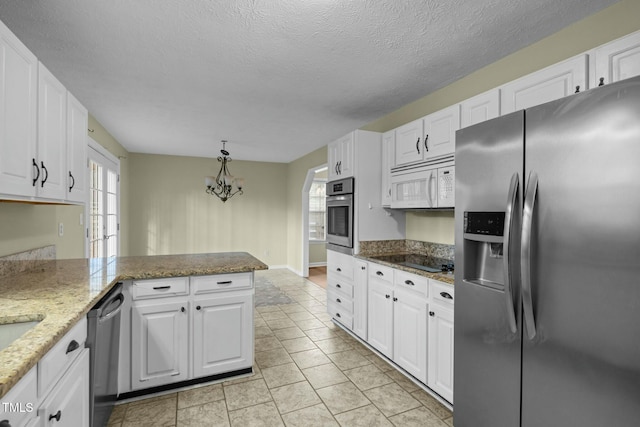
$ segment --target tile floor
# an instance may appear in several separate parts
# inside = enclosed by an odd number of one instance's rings
[[[292,304],[257,307],[255,314],[255,353],[254,374],[247,377],[123,404],[116,405],[108,426],[132,427],[147,426],[289,426],[293,427],[338,426],[356,427],[361,426],[444,427],[453,425],[451,412],[368,349],[332,323],[325,309],[326,294],[324,289],[286,270],[270,270],[255,273],[266,276],[296,302]]]

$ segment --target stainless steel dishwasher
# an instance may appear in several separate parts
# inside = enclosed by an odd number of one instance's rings
[[[120,324],[121,310],[124,299],[122,291],[123,284],[118,282],[107,295],[100,300],[88,314],[88,336],[86,345],[90,350],[90,418],[92,427],[101,427],[106,426],[117,398],[118,388],[118,369]]]

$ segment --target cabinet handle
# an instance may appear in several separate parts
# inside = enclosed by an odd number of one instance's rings
[[[443,298],[451,300],[453,300],[453,298],[449,293],[445,292],[441,292],[440,294]]]
[[[59,409],[55,415],[51,415],[49,416],[49,420],[55,419],[57,422],[60,421],[61,417],[61,412]]]
[[[181,307],[181,312],[184,312],[182,313],[186,312],[186,311],[185,307]]]
[[[411,286],[415,286],[414,282],[413,282],[410,280],[405,280],[405,282],[404,283]]]
[[[340,284],[336,284],[337,289],[338,288],[341,288],[341,285]]]
[[[37,164],[35,160],[36,159],[32,159],[33,165],[36,169],[36,175],[32,182],[32,186],[35,186],[37,181],[39,180],[40,174],[40,169]]]
[[[576,89],[574,93],[579,93],[580,91],[580,85],[578,85],[577,84]]]
[[[375,273],[379,276],[384,276],[384,273],[380,271],[378,271]]]
[[[416,144],[416,149],[418,154],[420,154],[419,145],[420,141],[420,137],[418,137]]]
[[[361,266],[361,270],[366,270],[366,267],[365,266]]]
[[[336,313],[336,317],[340,318],[341,317],[340,313]]]
[[[199,304],[197,307],[196,305],[196,310],[201,310],[201,306]]]
[[[69,188],[69,193],[75,185],[75,179],[72,174],[70,170],[69,173],[69,177],[71,178],[72,182]]]
[[[76,340],[72,340],[69,344],[66,351],[66,354],[70,353],[78,349],[79,348],[79,344]]]
[[[436,314],[432,311],[429,311],[429,316],[434,317],[435,315]]]
[[[341,165],[341,161],[342,160],[338,161],[338,174],[341,175],[342,171]]]
[[[334,169],[334,170],[337,176],[338,174],[338,162],[336,162]]]
[[[602,86],[606,83],[604,83],[605,78],[604,77],[600,77],[602,78],[599,78],[599,82],[598,86]]]
[[[48,171],[44,165],[44,164],[41,160],[41,167],[44,173],[45,174],[43,179],[41,182],[41,187],[43,187],[48,178]]]
[[[425,137],[424,145],[425,147],[426,152],[430,151],[429,150],[428,145],[428,140],[429,136],[428,133]]]
[[[395,302],[399,299],[396,297],[394,297],[393,300]]]
[[[340,267],[336,268],[337,273],[338,272],[341,272],[342,271]]]
[[[220,281],[216,283],[219,285],[227,285],[232,284],[232,281]]]
[[[0,427],[11,427],[11,425],[8,420],[4,419],[6,420],[1,420],[0,423]]]
[[[158,287],[153,287],[154,290],[167,290],[171,288],[171,286],[156,286]]]
[[[336,297],[336,301],[339,303],[341,303],[341,299],[337,298]]]
[[[387,299],[391,298],[390,297],[390,295],[386,294],[385,297]]]

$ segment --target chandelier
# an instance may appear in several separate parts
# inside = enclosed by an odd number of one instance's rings
[[[243,178],[234,178],[230,173],[228,169],[227,163],[233,160],[229,157],[229,152],[225,150],[226,140],[222,140],[223,145],[223,149],[221,150],[222,156],[219,156],[217,160],[222,163],[219,171],[216,177],[210,176],[205,177],[206,191],[209,195],[214,195],[224,202],[236,194],[243,194],[244,180]],[[234,183],[236,188],[235,192],[233,188]]]

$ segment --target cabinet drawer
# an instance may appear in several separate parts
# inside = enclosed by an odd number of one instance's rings
[[[7,420],[11,426],[21,426],[28,420],[34,417],[37,403],[37,368],[33,367],[2,399],[2,405],[0,405],[0,420]]]
[[[447,307],[453,309],[454,305],[454,287],[451,285],[433,280],[430,280],[431,293],[432,299],[434,302]]]
[[[38,362],[38,396],[42,397],[45,393],[57,380],[66,370],[75,359],[84,347],[87,335],[87,322],[86,317],[82,319]]]
[[[178,277],[176,278],[154,279],[150,280],[134,281],[131,290],[133,300],[179,296],[180,295],[187,295],[189,292],[188,283],[189,277]]]
[[[334,319],[338,321],[346,327],[351,330],[353,327],[353,318],[351,313],[346,311],[338,304],[333,303],[329,302],[327,306],[328,312]]]
[[[191,282],[194,294],[199,294],[231,290],[244,289],[249,289],[253,287],[252,274],[248,272],[246,273],[235,273],[216,275],[191,277]]]
[[[353,300],[345,296],[341,293],[332,290],[327,291],[327,302],[336,305],[341,308],[350,314],[354,313],[353,312]]]
[[[338,275],[348,279],[353,279],[354,275],[354,264],[353,257],[349,255],[344,254],[331,250],[327,250],[327,274],[333,274]]]
[[[369,263],[369,276],[377,280],[385,282],[390,285],[393,285],[394,277],[394,269],[383,265],[374,263]]]
[[[394,284],[395,288],[399,288],[411,291],[416,293],[423,297],[428,297],[428,284],[429,280],[425,277],[399,270],[394,271]]]
[[[340,293],[349,298],[353,298],[353,284],[347,281],[336,278],[330,275],[327,278],[327,292],[331,291]]]

